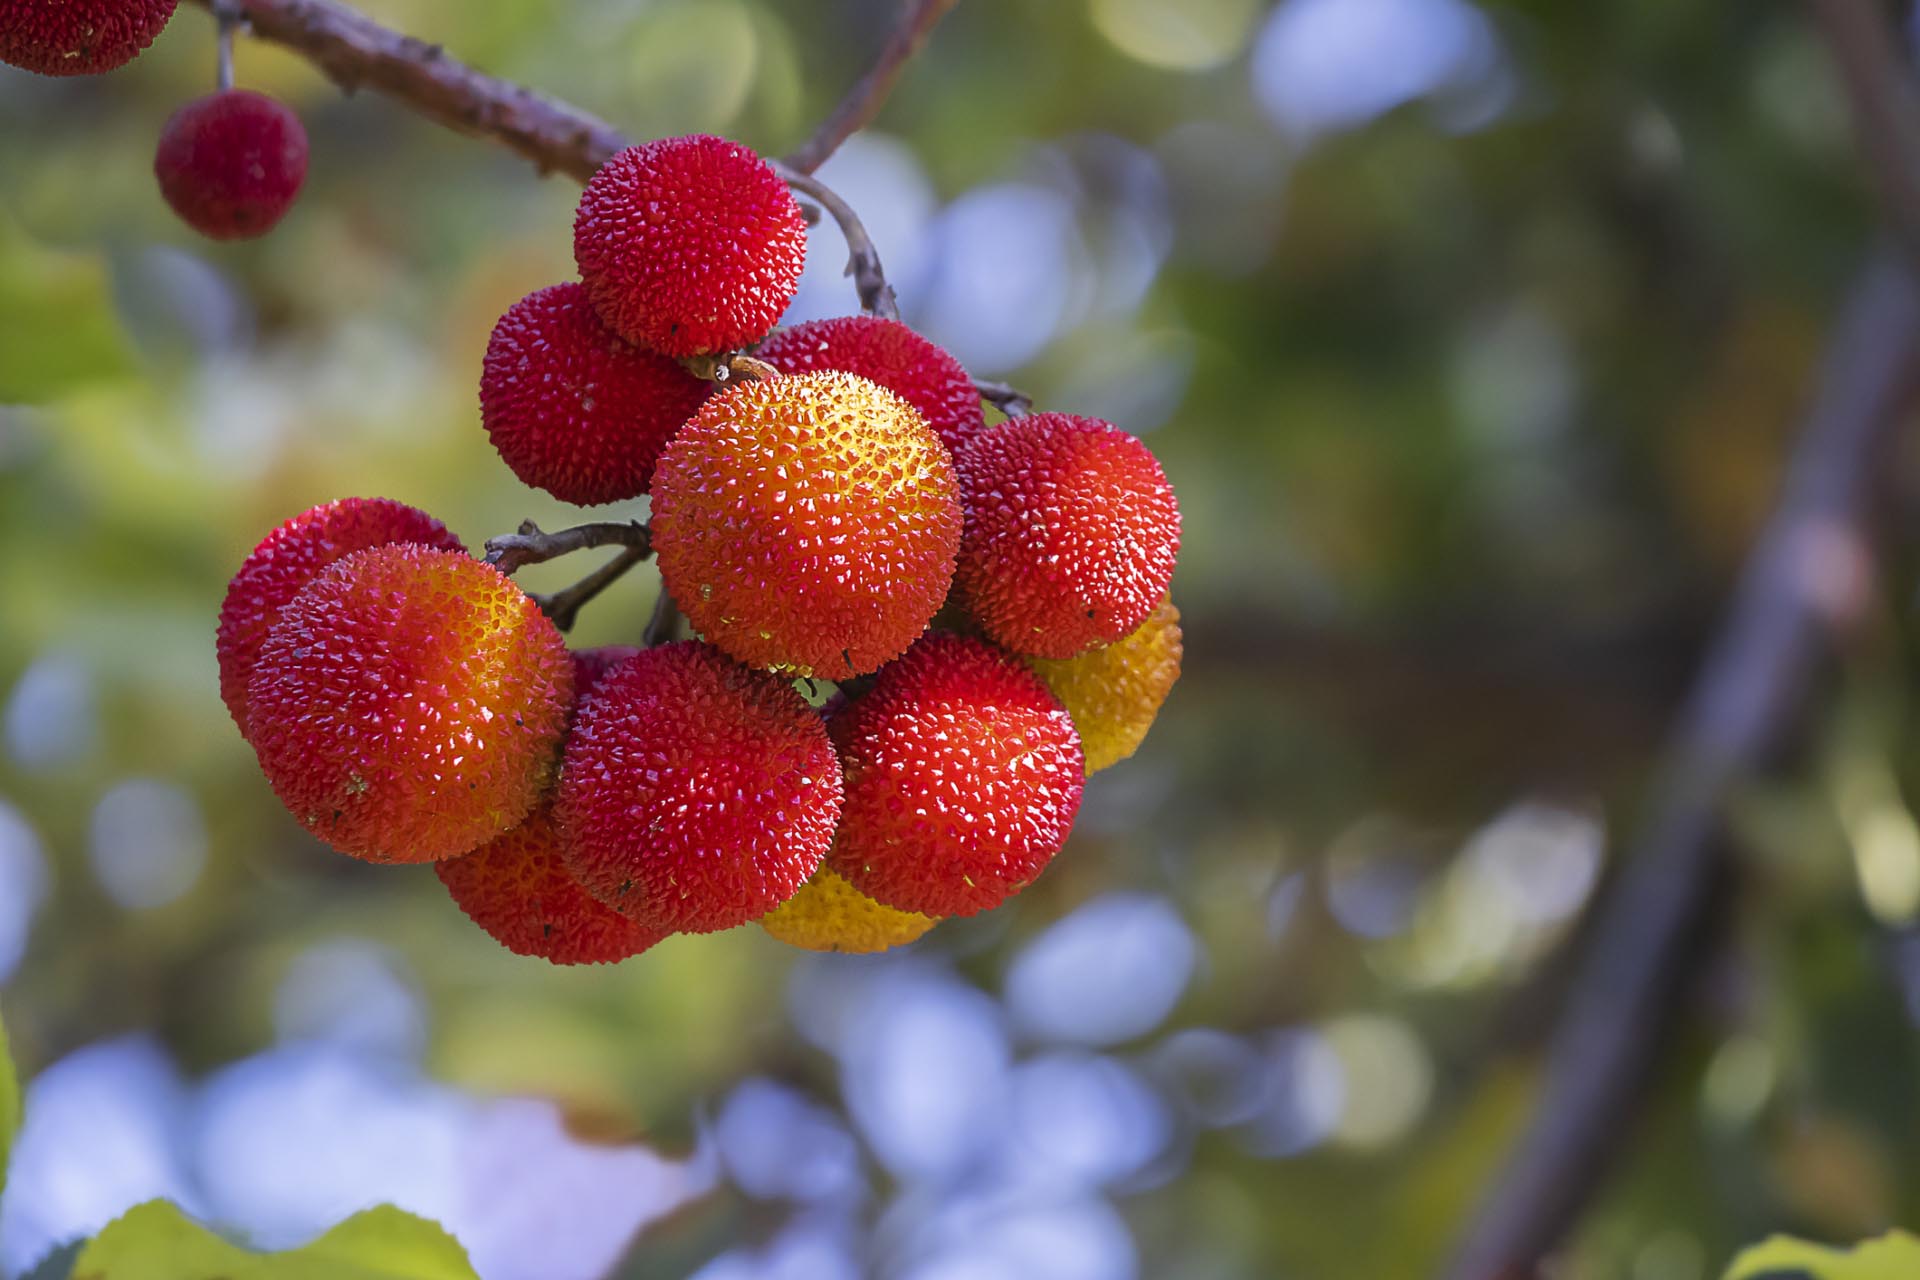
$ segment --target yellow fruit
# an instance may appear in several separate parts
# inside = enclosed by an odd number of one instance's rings
[[[1089,775],[1131,756],[1145,737],[1180,674],[1183,649],[1178,609],[1167,599],[1135,631],[1114,644],[1063,660],[1029,658],[1028,663],[1064,705],[1080,734]]]
[[[879,952],[917,940],[938,922],[931,917],[888,907],[858,892],[842,877],[823,867],[790,899],[761,918],[760,925],[773,937],[792,946],[814,951],[865,954]]]

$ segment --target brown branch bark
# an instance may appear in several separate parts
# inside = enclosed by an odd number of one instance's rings
[[[529,595],[560,631],[569,632],[577,620],[579,610],[648,556],[649,550],[629,545],[616,556],[580,580],[556,593]]]
[[[346,93],[367,86],[401,102],[414,111],[458,132],[499,142],[533,162],[541,172],[563,172],[585,183],[607,158],[629,143],[615,127],[577,107],[481,72],[448,55],[441,46],[396,32],[334,0],[193,0],[212,11],[222,3],[236,9],[256,37],[291,48],[315,64]]]
[[[924,46],[934,27],[959,0],[904,0],[902,11],[873,65],[850,89],[812,136],[785,158],[785,164],[801,174],[810,174],[821,166],[849,136],[871,123],[896,85],[905,66]]]
[[[1809,690],[1828,652],[1830,636],[1866,605],[1871,481],[1920,379],[1920,299],[1903,258],[1885,250],[1854,285],[1830,344],[1817,394],[1792,457],[1777,508],[1747,562],[1732,606],[1672,737],[1665,780],[1630,858],[1604,905],[1552,1043],[1532,1121],[1471,1222],[1445,1275],[1452,1280],[1500,1280],[1527,1276],[1571,1227],[1621,1142],[1693,971],[1689,942],[1706,917],[1715,878],[1730,860],[1723,812],[1730,790],[1785,745],[1806,713]]]
[[[530,520],[522,522],[516,533],[488,539],[484,560],[508,575],[527,565],[540,563],[582,550],[611,545],[621,546],[638,552],[636,559],[643,559],[652,552],[650,527],[638,521],[589,523],[549,533]]]

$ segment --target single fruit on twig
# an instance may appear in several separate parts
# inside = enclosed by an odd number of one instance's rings
[[[344,853],[373,862],[425,862],[467,853],[526,819],[552,778],[573,697],[573,663],[558,632],[527,596],[497,570],[463,554],[411,544],[390,544],[353,553],[325,569],[286,606],[268,634],[248,686],[250,729],[260,765],[282,801],[306,829]]]
[[[773,334],[756,352],[758,357],[787,374],[835,369],[864,376],[912,403],[950,451],[956,453],[985,427],[982,399],[970,375],[951,354],[898,321],[863,315],[808,321]]]
[[[1178,609],[1165,600],[1136,631],[1114,644],[1064,660],[1031,658],[1027,662],[1065,705],[1081,737],[1089,775],[1131,756],[1146,736],[1180,673],[1183,649]]]
[[[413,507],[384,498],[346,498],[309,509],[274,529],[253,549],[231,581],[221,608],[216,639],[221,695],[243,737],[250,737],[247,718],[247,685],[262,645],[281,611],[322,569],[352,552],[396,542],[418,543],[452,551],[466,550],[439,520]]]
[[[483,424],[504,461],[521,481],[572,504],[593,505],[627,500],[647,491],[661,448],[705,400],[712,388],[670,359],[627,342],[602,324],[580,283],[567,283],[536,291],[511,307],[493,328],[480,384]]]
[[[737,349],[764,337],[794,298],[804,262],[806,231],[800,210],[785,182],[751,148],[713,136],[695,135],[661,140],[617,152],[592,176],[577,208],[574,239],[576,263],[599,315],[621,336],[667,356],[682,357]]]
[[[793,895],[817,869],[831,841],[841,802],[840,770],[821,721],[789,683],[742,667],[708,644],[681,642],[648,650],[621,664],[599,684],[581,708],[567,745],[555,806],[567,866],[595,897],[646,926],[669,931],[709,932],[753,921]]]
[[[1153,454],[1136,438],[1103,421],[1060,413],[1045,413],[1014,420],[977,437],[956,459],[967,525],[955,578],[964,602],[990,637],[1018,653],[1060,659],[1120,640],[1141,625],[1166,594],[1180,546],[1180,513],[1173,491]]]
[[[164,198],[182,220],[205,236],[220,241],[262,236],[278,223],[293,204],[303,184],[308,166],[308,139],[297,114],[277,100],[246,90],[223,90],[188,103],[177,110],[163,128],[153,165]]]
[[[927,933],[939,921],[918,913],[901,911],[880,903],[854,889],[844,878],[824,866],[791,898],[760,919],[759,924],[771,937],[795,947],[818,952],[873,954],[911,943]]]
[[[50,77],[105,73],[126,64],[146,48],[167,24],[176,8],[176,0],[0,0],[0,61]]]
[[[868,379],[825,371],[740,384],[710,399],[663,451],[653,486],[653,543],[664,582],[690,621],[705,638],[751,666],[834,680],[860,675],[903,652],[923,631],[949,591],[961,527],[958,491],[947,451],[910,404]]]
[[[828,725],[845,774],[846,800],[829,865],[860,891],[895,908],[938,916],[969,915],[992,908],[1027,886],[1064,845],[1080,805],[1085,779],[1083,751],[1068,713],[1037,676],[1011,656],[981,641],[936,632],[917,644],[899,661],[881,670],[872,688],[834,715]]]
[[[550,811],[543,807],[516,827],[469,854],[437,863],[434,870],[464,914],[510,951],[563,965],[612,963],[638,955],[668,936],[633,922],[591,896],[565,868]]]

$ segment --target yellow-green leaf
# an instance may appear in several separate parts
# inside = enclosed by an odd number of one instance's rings
[[[1909,1280],[1920,1275],[1920,1238],[1898,1230],[1879,1238],[1862,1243],[1850,1250],[1825,1247],[1785,1237],[1774,1237],[1741,1253],[1726,1274],[1725,1280]]]
[[[0,1019],[0,1189],[5,1187],[10,1147],[21,1122],[22,1106],[17,1075],[9,1050],[4,1021]]]
[[[354,1215],[308,1245],[293,1251],[267,1255],[253,1253],[227,1242],[190,1219],[168,1201],[152,1201],[136,1207],[104,1229],[82,1252],[72,1272],[73,1280],[241,1280],[477,1280],[463,1248],[438,1225],[387,1205]]]

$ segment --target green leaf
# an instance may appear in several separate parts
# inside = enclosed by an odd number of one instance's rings
[[[1725,1280],[1907,1280],[1920,1275],[1920,1238],[1898,1230],[1848,1250],[1829,1248],[1785,1237],[1774,1237],[1741,1253],[1726,1274]]]
[[[151,1201],[136,1207],[106,1227],[84,1250],[73,1268],[73,1280],[333,1280],[477,1280],[463,1247],[436,1224],[386,1205],[357,1214],[301,1249],[270,1255],[253,1253],[227,1242],[190,1219],[168,1201]]]
[[[12,1142],[20,1126],[22,1106],[18,1080],[9,1049],[4,1022],[0,1019],[0,1189],[5,1187],[8,1161]]]

